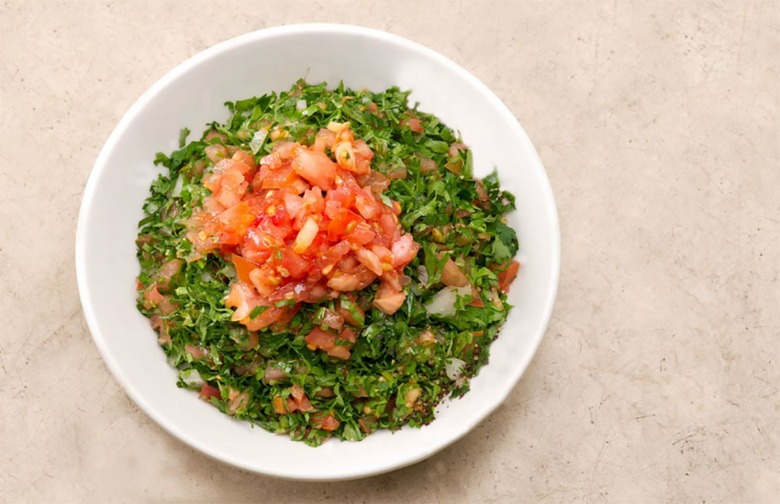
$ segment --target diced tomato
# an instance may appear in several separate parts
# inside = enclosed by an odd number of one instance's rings
[[[424,157],[420,157],[420,169],[421,173],[426,173],[436,171],[438,167],[435,161],[430,158]]]
[[[379,227],[381,228],[382,233],[385,238],[381,244],[388,246],[400,237],[400,232],[396,216],[391,213],[382,213],[378,220]]]
[[[319,266],[323,275],[329,275],[338,261],[339,261],[347,254],[351,251],[351,246],[349,242],[345,240],[343,240],[332,246],[321,256],[321,260]]]
[[[339,123],[339,122],[332,121],[327,125],[327,129],[334,132],[336,135],[334,143],[337,143],[343,141],[353,141],[353,134],[351,130],[348,122]]]
[[[292,167],[295,172],[313,185],[317,186],[321,189],[328,190],[332,188],[335,178],[337,165],[323,152],[312,151],[301,147],[296,148],[296,158],[293,160]]]
[[[340,303],[337,306],[337,311],[343,318],[346,323],[351,325],[354,327],[362,327],[362,323],[360,320],[364,320],[365,315],[362,309],[356,305],[351,308],[355,311],[355,315],[350,310],[346,308]],[[354,315],[360,317],[359,321]]]
[[[467,146],[464,144],[460,142],[454,142],[450,145],[449,152],[448,150],[449,156],[453,158],[458,156],[459,152],[462,150],[466,150]]]
[[[319,328],[314,328],[305,338],[305,342],[310,350],[322,349],[326,350],[332,346],[335,340],[335,335],[334,335]]]
[[[296,253],[288,247],[280,248],[278,254],[281,255],[281,261],[279,266],[279,270],[282,277],[288,277],[296,279],[305,277],[311,268],[311,263],[300,255]]]
[[[333,219],[340,210],[349,210],[354,205],[355,197],[354,193],[349,188],[341,186],[329,191],[325,197],[325,214],[329,219]]]
[[[210,161],[215,164],[221,160],[227,158],[227,152],[226,148],[222,145],[218,144],[213,144],[205,147],[204,152]]]
[[[314,409],[307,397],[302,387],[298,384],[294,384],[291,388],[291,395],[295,403],[296,409],[302,412],[306,412],[310,411]]]
[[[364,268],[357,259],[354,254],[349,254],[339,261],[336,266],[336,270],[339,274],[343,273],[352,274],[356,273],[359,269]],[[339,276],[335,274],[330,276]]]
[[[312,149],[319,152],[323,152],[327,149],[333,148],[332,147],[336,136],[335,133],[327,129],[323,128],[318,132],[316,137],[315,142],[312,146]]]
[[[237,235],[243,235],[255,219],[250,210],[249,206],[245,202],[241,202],[221,213],[216,218],[222,225],[226,229],[230,230]]]
[[[342,168],[349,171],[356,171],[355,158],[355,154],[351,142],[339,142],[333,149],[335,158],[338,165]]]
[[[324,285],[317,283],[307,287],[301,295],[300,300],[307,303],[319,303],[328,299],[335,297],[333,292]]]
[[[324,387],[319,390],[320,391],[315,392],[316,397],[327,398],[331,398],[335,397],[335,393],[331,387]]]
[[[218,214],[226,209],[224,205],[223,205],[215,198],[208,197],[204,200],[203,204],[203,208],[212,214]]]
[[[364,433],[369,434],[377,429],[377,419],[370,417],[363,417],[358,419],[358,423],[361,429]]]
[[[351,354],[350,350],[356,339],[354,332],[348,328],[344,328],[341,332],[338,337],[332,333],[315,327],[305,338],[307,346],[310,350],[324,350],[329,356],[344,360],[350,359]]]
[[[480,292],[476,287],[472,285],[472,301],[467,306],[479,307],[478,308],[484,307],[484,303],[480,294]]]
[[[348,328],[343,328],[339,334],[338,340],[345,341],[349,342],[350,344],[354,344],[358,338],[352,329]]]
[[[283,141],[277,143],[274,148],[274,153],[283,161],[288,161],[294,159],[297,149],[301,146],[297,142]]]
[[[391,290],[396,291],[401,291],[403,287],[402,282],[402,275],[397,271],[399,270],[391,269],[384,272],[382,276],[382,282],[388,286]]]
[[[248,317],[240,321],[251,331],[257,331],[268,327],[284,317],[285,317],[288,307],[281,307],[271,306],[254,318]]]
[[[327,309],[324,309],[324,314],[323,318],[322,323],[332,329],[337,330],[341,330],[344,324],[344,317],[335,311]]]
[[[376,237],[376,232],[372,230],[366,222],[361,220],[357,224],[352,231],[348,233],[346,237],[349,242],[359,246],[364,246],[372,242]]]
[[[280,415],[285,414],[288,412],[284,401],[282,397],[278,396],[272,400],[272,405],[274,409],[274,412]]]
[[[416,133],[421,133],[424,131],[421,122],[418,118],[413,117],[409,119],[408,123],[409,129]]]
[[[232,317],[233,322],[234,321],[240,320],[248,316],[252,309],[250,303],[256,302],[257,297],[250,286],[242,282],[237,282],[232,284],[225,301],[226,305],[236,309]]]
[[[238,203],[246,192],[248,185],[244,174],[250,172],[251,168],[242,162],[236,161],[232,159],[226,159],[221,161],[215,166],[213,174],[206,179],[205,186],[213,192],[212,198],[216,199],[222,205],[227,208],[234,206]]]
[[[255,227],[248,230],[244,242],[244,254],[242,254],[245,258],[258,264],[264,263],[268,256],[261,260],[255,259],[249,256],[248,250],[259,252],[263,251],[270,253],[272,251],[284,246],[284,240]]]
[[[237,254],[233,254],[231,258],[232,261],[236,270],[237,276],[239,280],[247,284],[252,284],[249,274],[250,275],[251,271],[258,267],[257,265],[249,261],[241,256]]]
[[[520,264],[517,260],[513,260],[506,268],[506,269],[498,274],[499,283],[499,287],[503,292],[507,293],[512,282],[518,274],[520,268]]]
[[[327,351],[327,354],[332,357],[342,360],[347,360],[350,358],[351,354],[350,350],[343,346],[335,345]]]
[[[186,234],[200,256],[216,250],[225,255],[231,255],[239,280],[231,286],[225,303],[234,310],[232,319],[255,331],[289,322],[303,303],[317,303],[338,297],[340,292],[360,291],[381,277],[382,282],[375,303],[389,313],[404,301],[402,269],[415,257],[419,247],[402,229],[398,219],[400,204],[379,199],[381,194],[389,185],[389,177],[370,170],[373,153],[365,141],[355,139],[349,123],[332,123],[318,133],[311,148],[296,142],[279,141],[284,130],[279,129],[272,152],[257,162],[250,152],[220,145],[210,150],[214,166],[203,182],[212,193],[203,200],[203,209],[188,220]],[[145,304],[164,313],[177,307],[158,290],[180,265],[172,263],[170,275],[161,272],[158,286],[146,293]],[[359,327],[363,313],[353,316],[338,309],[325,323],[333,330],[341,330],[345,321]],[[335,344],[331,333],[329,343],[320,348],[333,357],[347,359],[350,354],[350,344]],[[293,303],[282,307],[275,306],[280,300]]]
[[[280,408],[276,411],[281,414],[288,412],[300,411],[305,413],[305,412],[313,410],[314,408],[309,401],[309,399],[304,392],[302,387],[296,383],[290,389],[290,397],[287,398],[286,408],[278,407]],[[273,409],[277,409],[276,403]]]
[[[355,229],[360,222],[364,222],[360,216],[353,212],[342,207],[332,218],[327,228],[328,239],[333,242],[337,241]]]
[[[276,170],[269,170],[263,166],[256,174],[252,182],[252,186],[256,189],[281,189],[294,194],[299,194],[305,191],[309,186],[289,165]]]
[[[314,409],[309,400],[303,392],[303,390],[300,385],[292,385],[291,397],[287,397],[287,410],[291,413],[295,411],[300,411],[305,413]]]
[[[394,314],[403,304],[407,296],[401,291],[396,291],[383,282],[377,290],[373,303],[376,308],[389,315]]]
[[[448,258],[441,273],[442,284],[443,282],[446,286],[459,287],[463,287],[469,284],[469,280],[453,260]]]
[[[219,143],[223,143],[228,140],[225,134],[221,133],[215,129],[211,129],[204,138],[204,141],[209,142],[214,139],[217,139]]]
[[[283,196],[285,209],[290,218],[300,223],[297,229],[300,229],[300,224],[301,226],[306,216],[304,209],[304,202],[302,197],[298,195],[289,192],[285,192]]]
[[[321,214],[324,210],[324,200],[322,190],[316,186],[308,190],[303,195],[303,205],[306,212],[310,214]]]
[[[169,291],[171,279],[180,272],[184,264],[183,260],[175,258],[163,264],[158,273],[156,282],[158,290],[165,292]]]
[[[219,388],[210,385],[204,382],[199,393],[199,398],[209,402],[212,397],[221,398],[221,396]]]
[[[356,195],[355,202],[355,207],[363,218],[369,220],[373,220],[380,215],[382,209],[380,205],[369,192],[361,191]]]
[[[152,328],[158,332],[158,343],[161,345],[165,345],[169,344],[172,340],[169,332],[170,324],[168,320],[164,320],[159,314],[156,313],[150,316],[150,321]]]
[[[392,244],[391,250],[394,257],[394,267],[397,269],[401,268],[413,260],[417,253],[420,247],[416,242],[414,242],[411,235],[407,233],[402,236]]]
[[[264,232],[277,239],[272,242],[278,245],[275,246],[281,246],[285,240],[293,238],[295,235],[288,217],[286,215],[281,208],[273,207],[272,209],[275,213],[272,217],[266,214],[259,217],[252,223],[256,230]],[[273,244],[270,248],[274,248]]]
[[[191,356],[194,360],[198,360],[206,356],[209,353],[201,347],[196,345],[191,344],[187,344],[185,347],[185,352]]]
[[[335,430],[339,427],[340,423],[333,415],[332,413],[326,414],[321,413],[319,414],[312,415],[311,419],[314,427],[319,428],[326,431],[331,432]]]
[[[157,306],[159,302],[163,300],[163,295],[159,291],[156,283],[152,283],[144,292],[144,308],[149,310]]]
[[[354,273],[348,273],[341,271],[337,271],[329,280],[327,284],[331,289],[342,292],[348,292],[362,289],[371,284],[377,278],[376,274],[364,267]]]
[[[250,169],[254,169],[256,166],[256,161],[254,156],[248,152],[243,150],[238,150],[233,154],[232,159],[244,164]]]
[[[271,326],[274,330],[283,328],[285,325],[290,323],[301,307],[300,303],[295,305],[296,306],[286,307],[285,311],[284,311]]]
[[[246,409],[249,401],[249,391],[242,391],[229,387],[228,394],[228,402],[226,412],[231,415],[233,415],[239,411]]]
[[[360,248],[355,252],[358,259],[361,263],[378,276],[382,275],[384,270],[383,269],[382,264],[376,254],[371,251],[364,248]]]
[[[372,245],[371,250],[379,259],[383,265],[383,269],[388,270],[393,269],[394,257],[392,253],[388,248],[381,245]]]
[[[265,369],[265,374],[263,380],[264,383],[269,383],[275,381],[286,379],[287,375],[282,369],[275,365],[268,365]]]
[[[374,171],[370,171],[360,177],[359,182],[361,186],[370,190],[376,194],[380,194],[386,190],[390,183],[390,179],[381,173]]]
[[[370,162],[373,157],[373,153],[367,143],[364,140],[360,139],[353,142],[353,152],[355,156],[355,172],[359,174],[366,174],[370,172]],[[378,172],[372,172],[380,175]]]
[[[412,131],[416,133],[422,133],[424,130],[421,123],[420,119],[413,117],[409,117],[401,120],[401,126],[406,126]]]
[[[167,315],[175,311],[178,307],[178,305],[172,301],[170,295],[163,295],[161,300],[158,302],[157,307],[162,315]]]

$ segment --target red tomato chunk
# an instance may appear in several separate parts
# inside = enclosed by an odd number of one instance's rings
[[[394,314],[407,298],[402,289],[403,268],[414,259],[420,247],[401,227],[398,220],[400,205],[396,202],[386,203],[380,196],[389,183],[387,178],[371,169],[372,151],[364,141],[355,138],[348,123],[332,123],[319,132],[311,147],[294,142],[280,142],[257,165],[250,153],[238,150],[229,158],[220,151],[210,153],[216,162],[211,173],[204,178],[204,186],[213,192],[189,221],[187,235],[199,255],[216,252],[231,256],[238,278],[231,286],[226,304],[235,310],[232,318],[254,331],[289,321],[303,303],[315,303],[337,298],[341,293],[362,290],[376,281],[381,282],[373,305],[387,314]],[[331,333],[317,329],[306,337],[309,348],[323,350],[334,358],[348,359],[356,335],[349,329]],[[332,319],[332,330],[343,324],[342,316]],[[293,301],[293,306],[277,307],[278,301]],[[329,419],[323,418],[321,429],[330,427]]]

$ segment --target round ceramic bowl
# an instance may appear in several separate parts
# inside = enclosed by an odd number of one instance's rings
[[[94,341],[112,373],[137,405],[175,437],[210,456],[243,469],[274,476],[305,480],[334,480],[356,478],[391,470],[425,459],[465,435],[499,406],[517,383],[532,358],[544,334],[554,302],[559,272],[560,236],[555,205],[549,182],[535,149],[513,115],[487,87],[458,65],[428,48],[387,33],[350,25],[290,25],[249,33],[210,48],[179,65],[143,94],[118,123],[96,160],[83,197],[76,239],[76,267],[82,304]],[[153,165],[154,153],[174,151],[183,126],[200,133],[208,122],[227,119],[224,102],[285,90],[303,76],[309,81],[380,91],[392,86],[412,91],[410,99],[460,133],[473,152],[475,176],[484,176],[497,167],[502,186],[517,196],[517,209],[508,219],[520,236],[519,258],[523,266],[508,296],[514,308],[491,350],[490,361],[471,382],[471,390],[461,399],[442,402],[432,423],[422,428],[405,428],[393,433],[381,430],[360,442],[329,441],[316,449],[228,417],[187,390],[176,388],[176,371],[169,366],[147,319],[136,310],[135,278],[139,272],[135,243],[144,200],[157,171]]]

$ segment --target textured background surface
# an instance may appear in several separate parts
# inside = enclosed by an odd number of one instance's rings
[[[181,501],[480,502],[773,501],[780,493],[780,280],[780,1],[546,1],[401,1],[213,2],[66,2],[17,0],[0,2],[0,321],[0,501]],[[391,31],[436,49],[474,73],[503,99],[535,142],[551,179],[562,221],[563,257],[559,296],[547,336],[526,375],[504,405],[469,436],[423,463],[380,477],[332,484],[302,484],[252,475],[212,461],[167,435],[129,401],[107,370],[92,343],[78,302],[73,255],[76,218],[83,188],[98,151],[120,117],[143,91],[177,63],[214,43],[261,27],[307,21],[349,22]]]

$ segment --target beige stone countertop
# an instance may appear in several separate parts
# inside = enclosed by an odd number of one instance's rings
[[[0,502],[488,502],[776,502],[780,495],[780,1],[652,1],[293,1],[288,2],[7,0],[0,3],[0,321]],[[505,404],[469,435],[426,461],[385,475],[339,483],[297,483],[251,474],[212,460],[167,434],[129,399],[106,368],[89,335],[78,298],[74,265],[74,234],[82,192],[97,153],[119,119],[143,91],[179,62],[220,41],[263,27],[311,21],[352,23],[394,32],[438,50],[483,80],[513,111],[537,147],[550,178],[561,219],[562,263],[559,292],[549,329],[532,364]]]

